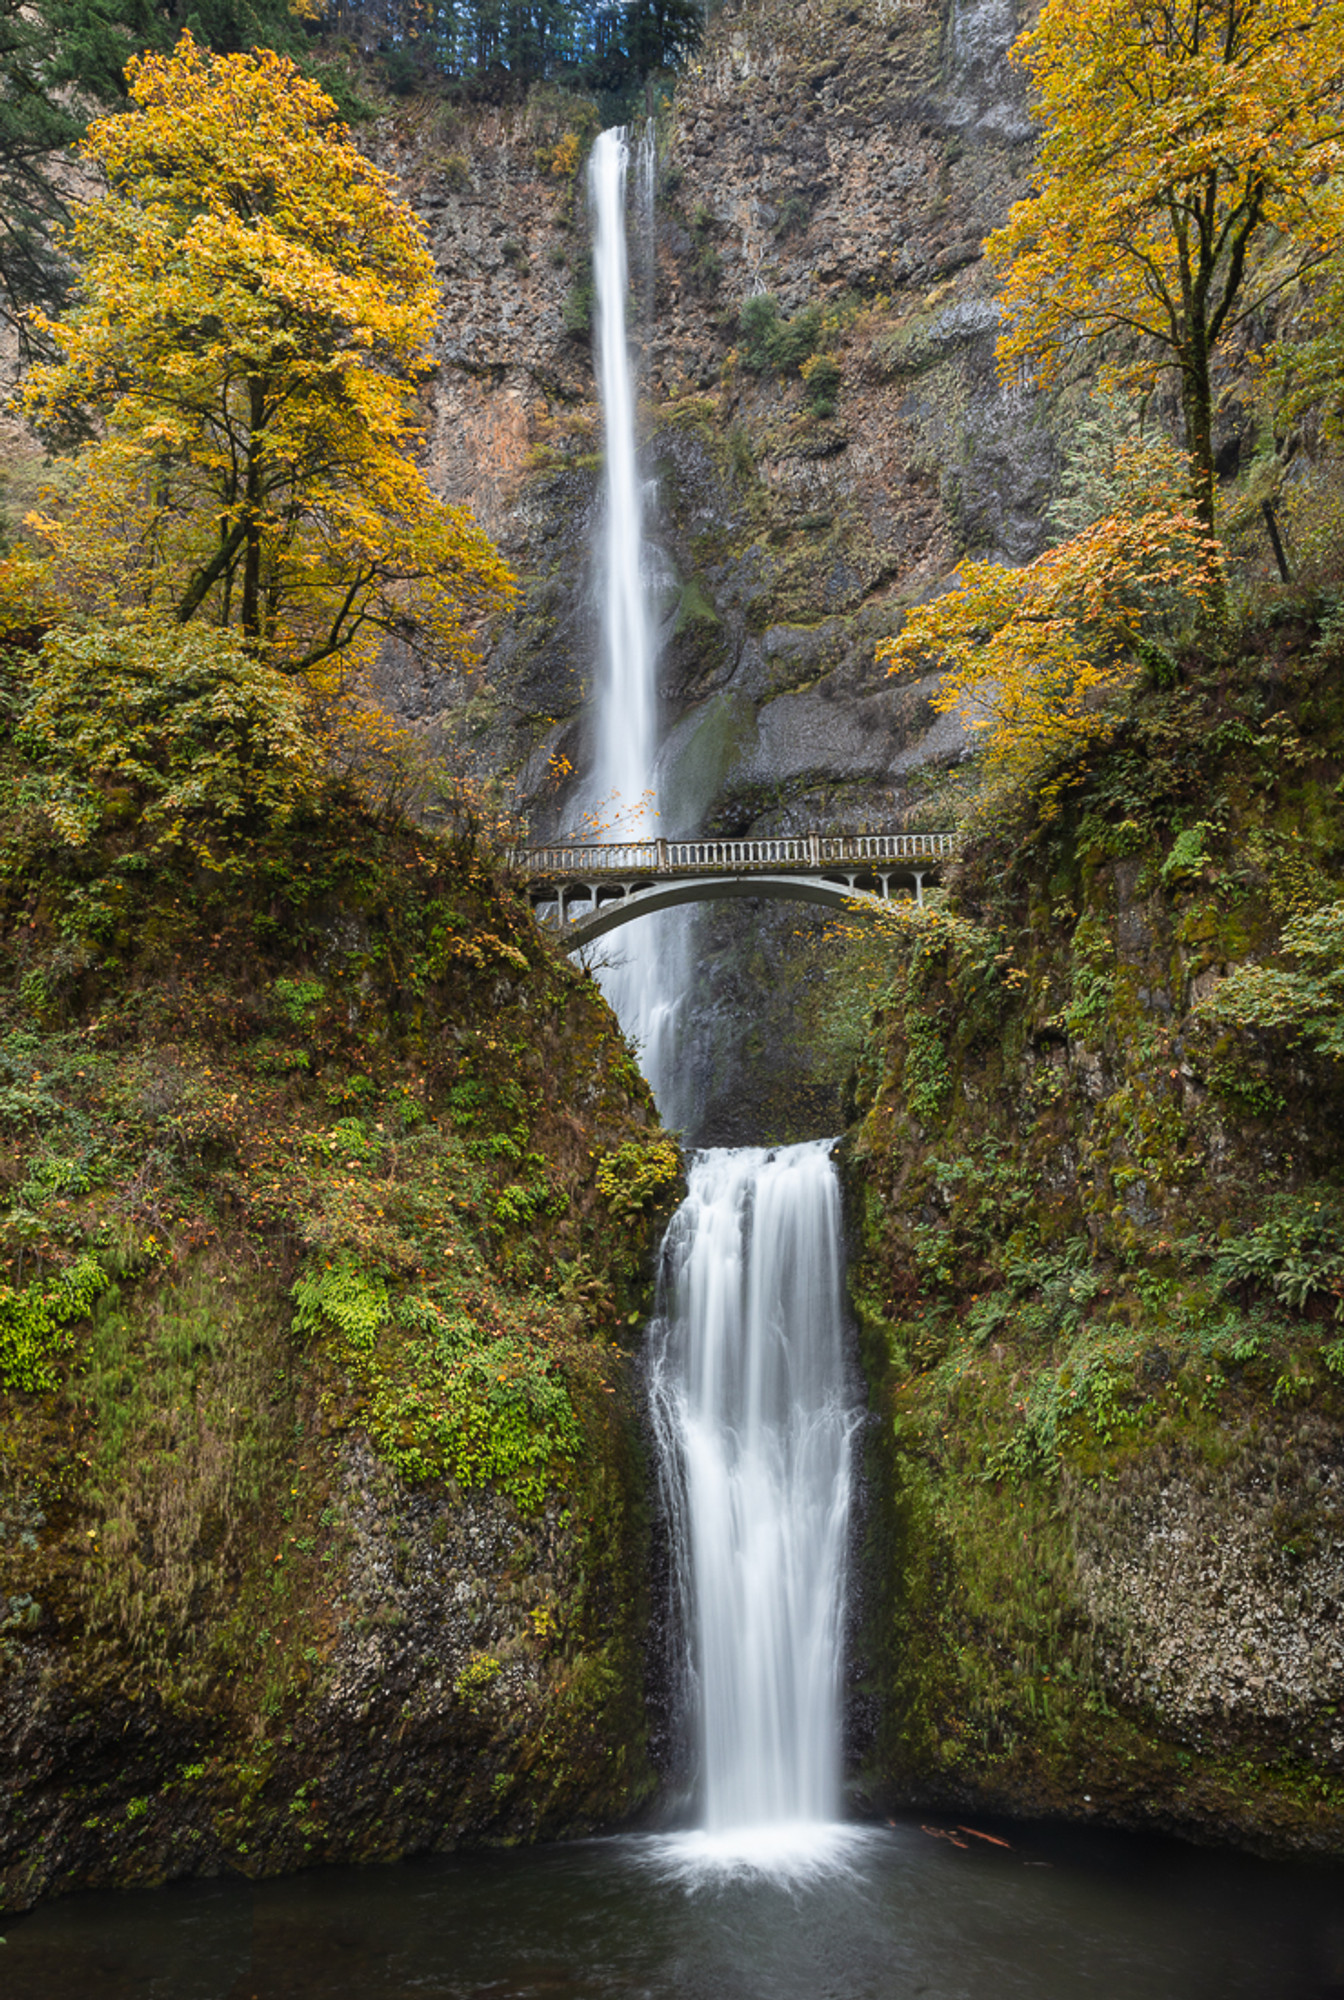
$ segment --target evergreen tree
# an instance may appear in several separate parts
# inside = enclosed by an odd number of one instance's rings
[[[0,311],[17,326],[26,345],[29,331],[26,310],[36,303],[50,303],[60,298],[62,266],[52,247],[51,228],[66,212],[52,163],[81,134],[79,115],[56,96],[51,75],[51,36],[47,20],[25,0],[0,0]]]
[[[263,47],[297,58],[310,43],[311,0],[298,9],[285,0],[174,0],[160,6],[150,0],[0,0],[0,314],[17,326],[25,349],[33,342],[32,308],[62,306],[70,268],[54,245],[54,232],[68,219],[73,149],[98,110],[122,108],[128,100],[126,65],[139,54],[172,49],[188,24],[199,41],[220,53],[239,53]]]

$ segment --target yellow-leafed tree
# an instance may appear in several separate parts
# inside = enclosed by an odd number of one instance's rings
[[[900,634],[879,644],[876,657],[894,673],[938,671],[944,676],[932,702],[938,710],[956,712],[980,738],[992,775],[1012,781],[1038,781],[1044,766],[1097,735],[1107,697],[1138,675],[1153,630],[1174,602],[1209,611],[1220,601],[1223,587],[1221,551],[1190,502],[1175,489],[1181,461],[1171,451],[1124,439],[1117,446],[1112,467],[1118,508],[1020,568],[984,561],[962,563],[949,593],[910,611]]]
[[[417,383],[426,371],[438,307],[432,262],[416,219],[351,142],[331,101],[286,59],[269,53],[216,57],[185,36],[172,56],[145,56],[127,68],[135,109],[94,124],[82,150],[105,184],[70,232],[81,275],[81,303],[48,329],[61,357],[29,380],[27,410],[52,437],[82,436],[68,502],[33,520],[63,589],[95,615],[206,623],[231,630],[271,665],[290,672],[329,675],[334,661],[366,660],[390,633],[448,665],[471,661],[479,620],[507,600],[512,578],[472,515],[435,497],[418,465]]]
[[[1025,363],[1046,380],[1084,343],[1105,336],[1120,375],[1139,381],[1167,368],[1178,375],[1195,502],[1206,527],[1215,525],[1211,359],[1235,328],[1324,257],[1339,233],[1344,124],[1344,0],[1047,0],[1036,26],[1016,43],[1013,56],[1028,72],[1042,139],[1033,175],[1035,191],[988,240],[989,253],[1005,268],[1000,365],[1009,374]]]

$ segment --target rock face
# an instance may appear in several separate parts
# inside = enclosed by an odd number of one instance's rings
[[[216,847],[218,870],[202,879],[193,852],[134,838],[135,795],[121,794],[115,841],[95,835],[80,849],[78,881],[50,824],[23,815],[25,768],[5,745],[5,838],[17,860],[0,887],[0,1530],[0,1908],[22,1909],[46,1893],[235,1868],[251,1873],[586,1830],[628,1816],[653,1790],[645,1701],[650,1551],[647,1462],[630,1343],[649,1296],[652,1254],[677,1182],[677,1156],[593,982],[544,944],[525,910],[472,849],[364,813],[347,797]]]
[[[1189,649],[1175,691],[1138,690],[1112,743],[1091,749],[1055,812],[1026,802],[967,852],[951,903],[898,949],[859,1076],[848,1169],[855,1237],[851,1277],[873,1402],[864,1682],[881,1710],[865,1759],[870,1799],[1103,1819],[1275,1850],[1344,1854],[1344,1316],[1341,1076],[1311,1035],[1211,1012],[1238,965],[1270,962],[1290,913],[1338,903],[1343,745],[1337,642],[1286,617],[1232,632],[1213,658]]]
[[[996,317],[979,245],[1019,187],[1031,142],[1018,80],[1002,59],[1016,29],[1011,9],[871,7],[726,10],[715,17],[704,52],[660,117],[659,192],[650,243],[634,242],[648,463],[657,476],[656,532],[664,560],[663,693],[674,828],[762,802],[803,815],[822,804],[822,785],[852,784],[861,811],[920,759],[956,751],[950,731],[927,735],[924,716],[893,717],[870,648],[908,599],[928,594],[966,546],[1019,559],[1038,548],[1055,446],[1033,406],[996,387],[991,364]],[[582,714],[595,652],[589,558],[601,437],[586,332],[589,274],[581,167],[582,107],[539,90],[523,109],[464,117],[446,141],[409,114],[383,135],[383,153],[428,224],[443,283],[446,318],[429,406],[431,469],[444,491],[470,502],[521,572],[527,603],[492,648],[487,679],[508,713],[490,751],[517,772],[539,826],[564,817],[565,795],[548,807],[540,783],[547,753],[584,751]],[[815,414],[797,363],[753,374],[736,324],[744,302],[768,291],[786,318],[815,308],[840,377],[832,414]],[[678,790],[682,741],[723,693],[734,695],[740,736],[719,769]]]
[[[966,549],[1019,561],[1037,551],[1059,453],[1050,412],[995,382],[993,285],[979,246],[1021,188],[1032,145],[1019,76],[1004,61],[1017,21],[1003,1],[940,8],[866,0],[855,6],[744,5],[715,14],[700,58],[659,111],[659,187],[650,234],[631,224],[646,460],[657,486],[653,525],[661,583],[662,823],[667,833],[895,824],[918,810],[918,773],[962,753],[959,728],[929,711],[926,688],[892,692],[872,655],[907,603],[928,597]],[[581,160],[594,123],[573,100],[538,89],[523,108],[459,116],[408,112],[383,129],[382,152],[428,223],[445,293],[445,325],[428,407],[434,481],[475,506],[524,584],[519,614],[493,638],[481,682],[456,728],[461,755],[476,768],[504,774],[539,835],[575,827],[591,753],[588,709],[597,651],[591,547],[600,494],[601,437],[586,330],[591,284]],[[745,905],[702,931],[702,977],[689,1058],[703,1075],[752,1072],[751,1053],[730,1025],[714,966],[735,980],[760,945],[777,964],[780,923]],[[760,366],[738,324],[744,303],[764,292],[801,335],[783,364]],[[391,669],[388,692],[403,711],[445,722],[464,690],[425,687]],[[794,1099],[812,1110],[785,1134],[837,1125],[839,1095],[800,1073]],[[728,1097],[705,1103],[703,1129],[752,1136]],[[826,395],[799,371],[812,347],[834,372]],[[789,1045],[788,1016],[764,1023],[767,1042]]]
[[[282,1693],[250,1685],[273,1639],[263,1626],[237,1635],[238,1686],[223,1678],[207,1709],[170,1688],[159,1699],[112,1649],[71,1645],[72,1631],[52,1634],[50,1611],[26,1592],[0,1596],[0,1753],[7,1804],[0,1822],[0,1908],[20,1910],[47,1894],[80,1886],[145,1884],[227,1868],[261,1876],[330,1861],[375,1860],[466,1844],[589,1831],[623,1815],[652,1788],[644,1759],[642,1465],[613,1430],[608,1472],[593,1492],[627,1515],[634,1541],[607,1543],[613,1574],[591,1578],[558,1503],[529,1521],[489,1491],[463,1496],[398,1481],[359,1435],[341,1444],[324,1506],[332,1525],[317,1563],[284,1551],[291,1570],[273,1644],[314,1663]],[[203,1592],[196,1610],[217,1646],[230,1625],[229,1592]],[[60,1529],[39,1512],[28,1514],[34,1552]],[[595,1589],[604,1606],[587,1630],[588,1657],[573,1648]],[[25,1532],[12,1512],[4,1527]]]
[[[1344,1729],[1321,1694],[1344,1690],[1344,1482],[1337,1429],[1317,1413],[1259,1440],[1243,1439],[1229,1466],[1144,1481],[1131,1474],[1111,1493],[1075,1488],[1069,1500],[1077,1522],[1076,1575],[1080,1603],[1096,1630],[1112,1689],[1138,1688],[1182,1729],[1214,1744],[1233,1742],[1246,1728],[1267,1730],[1329,1770],[1344,1773]]]

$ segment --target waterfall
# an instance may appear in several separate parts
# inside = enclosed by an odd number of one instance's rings
[[[649,832],[657,726],[651,626],[644,578],[643,495],[637,456],[634,383],[626,331],[629,285],[626,242],[626,190],[629,150],[625,128],[612,128],[598,135],[589,163],[589,187],[594,223],[595,340],[599,390],[603,412],[605,481],[600,590],[603,611],[602,654],[595,781],[598,810],[612,817],[611,838],[637,838]]]
[[[590,809],[607,839],[644,838],[657,827],[656,768],[658,737],[655,642],[644,518],[645,496],[638,460],[635,384],[626,330],[630,293],[626,222],[631,143],[624,127],[599,133],[588,166],[588,189],[593,218],[596,361],[604,425],[604,500],[598,562],[602,621],[596,708],[597,726]],[[688,976],[688,918],[680,911],[642,918],[614,939],[597,971],[605,996],[640,1052],[641,1064],[667,1123],[681,1124],[687,1109],[680,1086],[676,1030]],[[636,150],[636,202],[641,260],[651,290],[655,136],[650,122]]]
[[[778,1149],[706,1150],[692,1160],[688,1195],[666,1235],[651,1378],[654,1419],[680,1589],[700,1767],[701,1827],[671,1844],[682,1861],[798,1871],[833,1857],[846,1835],[835,1823],[840,1804],[840,1664],[854,1410],[846,1371],[839,1191],[827,1140]]]
[[[672,1840],[677,1865],[766,1867],[795,1875],[833,1857],[846,1835],[836,1823],[840,1800],[839,1686],[853,1412],[846,1382],[839,1193],[826,1141],[783,1149],[707,1151],[694,1157],[687,1196],[665,1239],[651,1386],[662,1482],[672,1530],[700,1758],[702,1827]],[[656,650],[627,319],[631,299],[626,215],[631,143],[621,127],[598,135],[587,175],[593,217],[596,357],[604,423],[605,492],[598,554],[602,625],[591,808],[608,838],[646,838],[658,826]],[[596,968],[605,993],[639,1053],[665,1121],[683,1122],[687,1110],[677,1057],[677,1015],[690,973],[686,912],[639,918],[619,934],[618,954]],[[654,149],[650,126],[635,157],[635,205],[646,316],[652,305]]]

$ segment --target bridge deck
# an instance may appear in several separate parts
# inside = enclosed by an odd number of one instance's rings
[[[833,835],[813,833],[762,839],[672,840],[658,838],[616,843],[558,843],[511,850],[510,862],[525,877],[527,894],[539,918],[577,948],[639,915],[688,903],[744,896],[801,899],[844,909],[856,901],[878,904],[891,895],[893,882],[909,882],[922,903],[924,882],[955,849],[955,837],[948,833]]]
[[[514,849],[510,857],[516,869],[533,879],[585,882],[610,874],[625,878],[741,872],[752,869],[796,873],[853,867],[936,865],[953,851],[956,837],[947,833],[835,835],[808,834],[751,840],[726,838],[678,841],[657,838],[620,843],[566,843]]]

